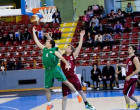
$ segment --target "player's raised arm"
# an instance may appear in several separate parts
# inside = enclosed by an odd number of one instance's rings
[[[69,71],[69,64],[63,56],[57,51],[55,51],[55,55],[59,58],[64,62],[66,66],[65,66]]]
[[[36,30],[34,26],[33,29],[33,37],[36,44],[37,44],[40,49],[44,49],[45,46],[40,43],[36,35]]]
[[[85,34],[85,30],[82,30],[80,33],[80,39],[78,47],[77,47],[75,52],[73,54],[75,58],[78,56],[82,46],[83,42],[83,37]]]

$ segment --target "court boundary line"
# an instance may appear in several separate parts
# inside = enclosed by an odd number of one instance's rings
[[[9,108],[15,110],[19,110],[19,109],[11,107],[5,106],[0,106],[0,107],[5,108]]]

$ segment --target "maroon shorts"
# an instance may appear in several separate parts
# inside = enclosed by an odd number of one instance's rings
[[[82,89],[80,82],[77,76],[69,78],[66,79],[75,87],[77,91],[81,91]],[[62,88],[63,96],[66,96],[70,94],[71,92],[71,91],[67,86],[62,83]]]
[[[130,97],[133,95],[135,88],[137,80],[137,78],[132,78],[128,81],[125,81],[124,85],[123,94],[126,95]]]

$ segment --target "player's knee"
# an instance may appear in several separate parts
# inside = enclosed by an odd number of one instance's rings
[[[66,101],[67,100],[67,96],[64,96],[63,99],[63,101]]]
[[[45,89],[46,92],[50,92],[50,89],[48,88]]]

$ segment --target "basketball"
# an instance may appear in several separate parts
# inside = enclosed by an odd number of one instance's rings
[[[31,23],[37,24],[38,23],[40,18],[39,17],[38,15],[33,15],[33,17],[32,15],[30,19]]]

